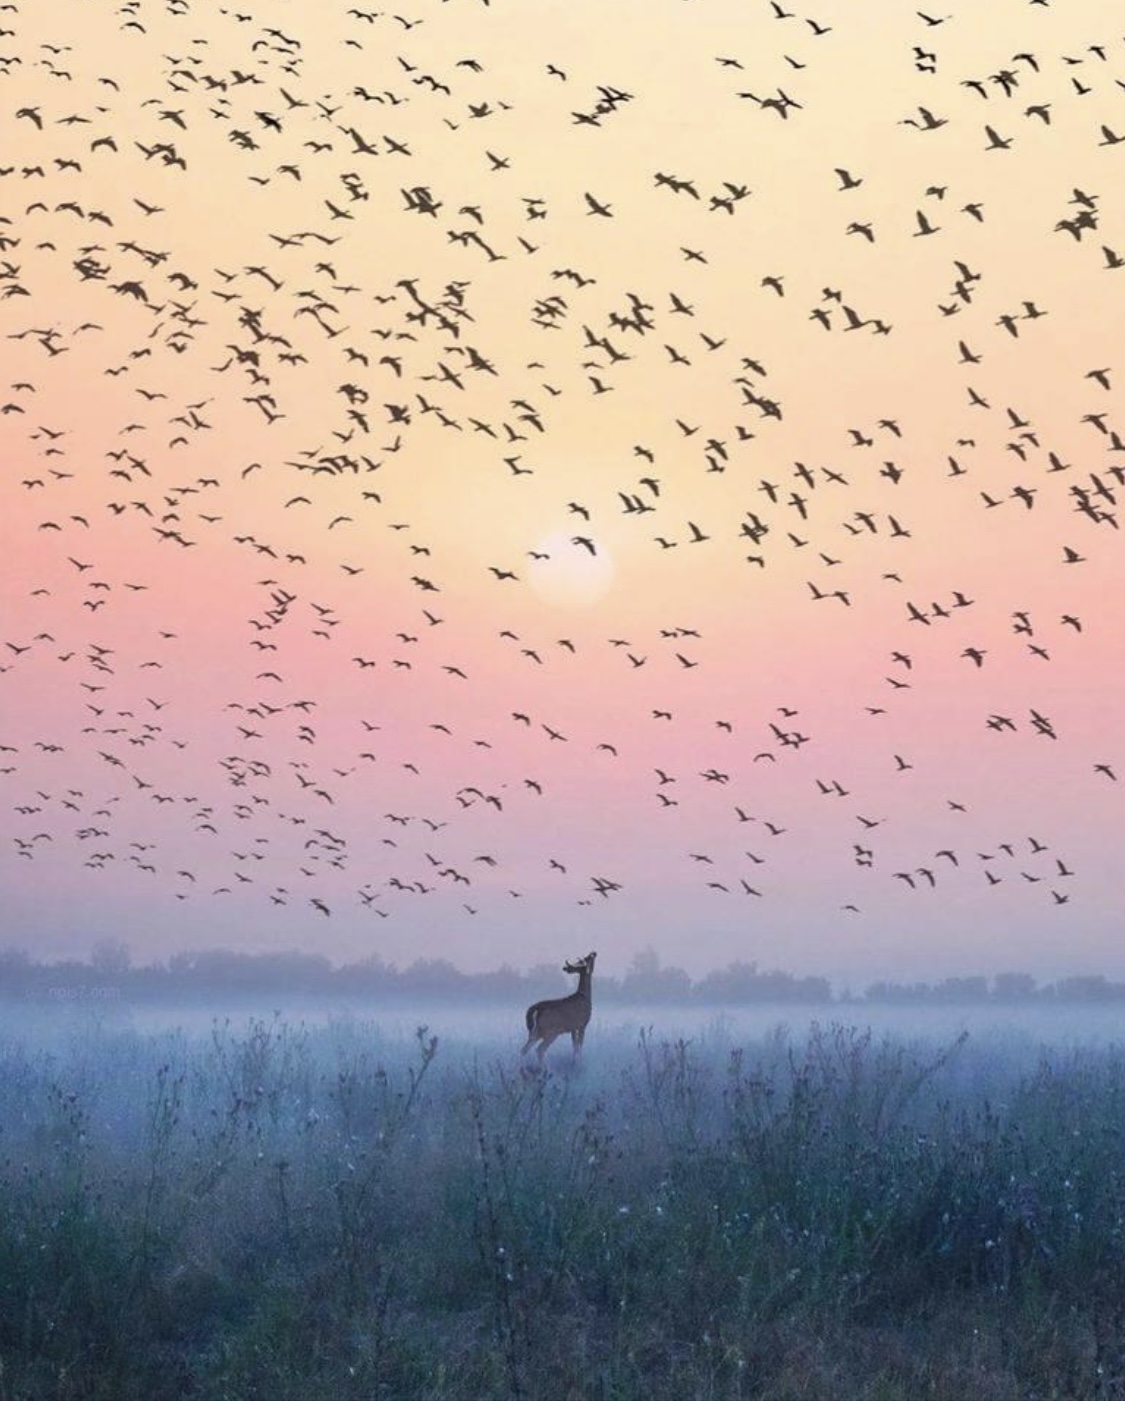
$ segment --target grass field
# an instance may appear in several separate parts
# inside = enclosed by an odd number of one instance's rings
[[[94,1030],[49,1046],[11,1040],[0,1045],[0,1401],[163,1401],[183,1397],[307,1401],[602,1398],[606,1401],[717,1401],[721,1398],[1007,1401],[1125,1397],[1125,1051],[1112,1047],[1034,1053],[1028,1044],[984,1037],[914,1045],[836,1024],[735,1045],[718,1028],[689,1042],[608,1034],[589,1038],[581,1069],[557,1046],[545,1074],[520,1061],[512,1045],[442,1045],[428,1032],[385,1040],[375,1026],[348,1020],[315,1029],[280,1019],[215,1024],[210,1036]]]

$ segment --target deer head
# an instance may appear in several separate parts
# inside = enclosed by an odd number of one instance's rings
[[[564,963],[563,971],[567,973],[580,976],[584,972],[592,973],[596,957],[596,951],[590,953],[581,959]]]

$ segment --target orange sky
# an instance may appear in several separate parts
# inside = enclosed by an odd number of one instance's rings
[[[334,957],[443,955],[468,968],[532,963],[596,946],[612,971],[646,945],[693,972],[737,958],[854,979],[1024,968],[1044,975],[1093,970],[1120,974],[1123,635],[1119,335],[1125,291],[1125,45],[1097,3],[955,5],[926,16],[888,1],[794,9],[743,0],[407,3],[397,14],[330,5],[87,4],[65,10],[25,3],[5,13],[0,94],[0,529],[4,941],[59,955],[120,934],[142,960],[186,947],[317,948]]]

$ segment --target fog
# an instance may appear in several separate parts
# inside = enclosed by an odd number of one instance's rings
[[[835,1384],[841,1359],[860,1337],[883,1337],[896,1374],[911,1357],[910,1387],[880,1395],[1100,1395],[1097,1329],[1125,1292],[1120,1240],[1120,1145],[1125,1069],[1117,1008],[756,1004],[751,1008],[597,1003],[580,1061],[561,1038],[545,1058],[521,1057],[524,1003],[251,998],[159,1004],[92,996],[0,1003],[0,1295],[0,1330],[8,1318],[27,1385],[4,1392],[16,1401],[272,1395],[280,1401],[389,1395],[512,1401],[550,1396],[557,1340],[602,1339],[609,1359],[628,1349],[660,1369],[685,1358],[696,1380],[675,1387],[613,1390],[612,1395],[874,1396]],[[1036,1365],[1047,1378],[1065,1366],[1074,1390],[975,1388],[980,1352],[1025,1358],[1027,1335],[1053,1340]],[[776,1357],[804,1358],[807,1338],[823,1338],[825,1389],[765,1384]],[[99,1383],[80,1390],[47,1385],[78,1358]],[[465,1365],[482,1377],[466,1387],[428,1386]],[[730,1361],[711,1361],[713,1337],[733,1339]],[[574,1375],[584,1377],[589,1343],[575,1343]],[[704,1384],[718,1364],[730,1371],[730,1386]],[[869,1360],[861,1348],[849,1363],[860,1379]],[[1027,1300],[1045,1302],[1029,1328]]]
[[[1125,1041],[1125,1007],[1118,1005],[896,1005],[839,1001],[818,1006],[757,1003],[745,1007],[665,1004],[595,1004],[583,1051],[586,1061],[597,1063],[601,1044],[636,1044],[643,1035],[652,1043],[685,1041],[705,1049],[756,1042],[780,1029],[802,1040],[811,1027],[845,1026],[896,1040],[944,1045],[967,1031],[974,1042],[1001,1042],[1036,1052],[1078,1046],[1107,1046]],[[439,1038],[443,1048],[459,1047],[517,1059],[525,1036],[523,1004],[490,1003],[472,1007],[443,1000],[378,1002],[368,999],[289,999],[270,996],[199,1002],[128,1004],[114,999],[51,1000],[47,1004],[0,1000],[0,1035],[34,1044],[57,1045],[93,1033],[131,1032],[144,1036],[179,1031],[191,1039],[209,1037],[217,1024],[244,1032],[252,1023],[278,1021],[315,1030],[346,1030],[349,1035],[367,1035],[380,1044],[410,1043],[421,1026]],[[564,1038],[549,1052],[549,1065],[560,1067],[571,1060],[570,1042]]]

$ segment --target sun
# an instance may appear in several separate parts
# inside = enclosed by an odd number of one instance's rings
[[[615,573],[613,562],[604,544],[593,535],[584,532],[576,534],[561,530],[546,535],[532,550],[528,579],[536,594],[545,601],[559,606],[586,607],[598,601],[608,593],[613,584]]]

